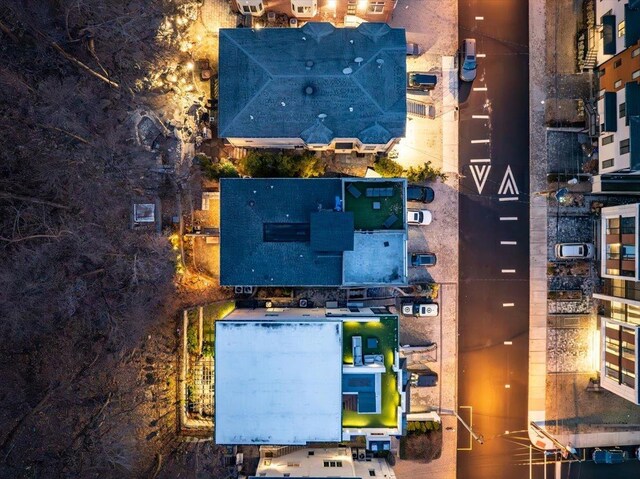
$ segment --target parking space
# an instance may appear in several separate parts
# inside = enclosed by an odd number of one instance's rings
[[[408,208],[428,208],[432,213],[433,218],[430,225],[409,226],[408,241],[408,253],[415,253],[432,252],[436,254],[437,262],[435,266],[427,267],[409,267],[409,283],[421,283],[431,281],[442,283],[457,282],[458,256],[458,246],[457,242],[458,234],[457,199],[457,179],[449,178],[445,183],[439,182],[428,183],[435,193],[435,198],[433,202],[425,205],[418,203],[409,203]]]

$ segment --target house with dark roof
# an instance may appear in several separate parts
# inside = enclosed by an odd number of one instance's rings
[[[355,28],[336,28],[329,23],[310,22],[300,29],[273,28],[253,29],[221,29],[219,47],[219,109],[218,136],[239,147],[304,148],[323,150],[372,152],[386,151],[405,135],[406,117],[406,42],[404,29],[392,28],[383,23],[364,23]]]
[[[334,179],[231,179],[223,178],[220,183],[220,281],[223,286],[350,286],[400,285],[407,284],[407,252],[406,179],[370,179],[356,178]]]

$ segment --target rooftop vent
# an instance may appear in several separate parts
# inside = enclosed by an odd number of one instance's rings
[[[352,73],[353,72],[352,68],[348,67],[347,67],[342,70],[343,74],[348,75]]]
[[[308,85],[305,89],[305,94],[307,95],[311,95],[315,92],[314,91],[313,87],[309,86]]]
[[[313,67],[314,63],[313,61],[309,60],[305,62],[305,65],[307,70],[309,70]]]

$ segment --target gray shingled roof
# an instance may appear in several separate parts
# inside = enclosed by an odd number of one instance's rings
[[[311,223],[311,215],[322,209],[333,209],[336,197],[342,197],[342,184],[340,179],[222,179],[220,189],[221,226],[220,231],[220,282],[224,285],[261,285],[294,286],[298,285],[337,286],[342,285],[342,252],[326,253],[313,250],[310,242],[264,242],[264,223]]]
[[[311,248],[315,251],[323,252],[352,251],[354,248],[354,216],[353,212],[322,211],[312,213],[310,219],[310,238]]]
[[[219,48],[219,136],[229,138],[302,138],[308,143],[327,144],[334,138],[357,138],[366,143],[382,144],[405,134],[406,110],[406,42],[404,29],[396,29],[382,23],[364,23],[356,28],[335,28],[331,24],[310,22],[302,28],[221,29]],[[350,74],[342,73],[345,68],[352,69]]]

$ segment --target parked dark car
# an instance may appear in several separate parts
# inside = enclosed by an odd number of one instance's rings
[[[438,374],[432,371],[429,371],[424,373],[411,373],[410,382],[411,386],[416,387],[433,387],[437,386],[438,380]]]
[[[407,75],[407,89],[412,90],[423,90],[421,91],[433,90],[437,84],[437,79],[436,75],[426,73],[418,72],[409,72]]]
[[[426,252],[428,253],[415,253],[411,254],[411,266],[433,266],[436,264],[437,260],[435,253]]]
[[[597,448],[592,452],[592,458],[595,464],[619,464],[624,462],[628,457],[628,452],[619,449],[605,450]]]
[[[431,203],[434,199],[435,195],[433,189],[426,186],[412,185],[407,186],[407,201],[414,201],[426,203]]]

